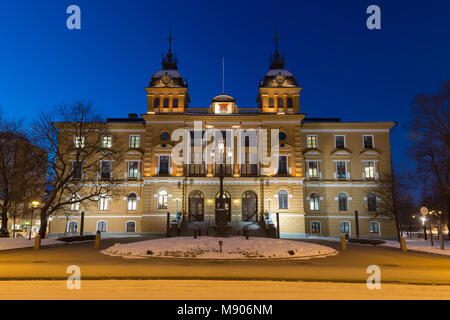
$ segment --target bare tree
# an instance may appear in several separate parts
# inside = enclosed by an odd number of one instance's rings
[[[45,165],[38,160],[44,158],[44,152],[40,149],[32,144],[22,126],[21,121],[13,121],[5,119],[0,112],[0,203],[2,223],[2,228],[0,234],[1,237],[9,237],[8,224],[8,213],[12,215],[16,214],[19,207],[30,202],[33,198],[38,197],[38,194],[43,191],[43,187],[45,180]]]
[[[411,146],[409,150],[409,154],[416,163],[417,169],[415,173],[416,179],[420,186],[419,191],[428,190],[426,197],[428,202],[432,202],[434,207],[444,212],[448,220],[450,217],[450,109],[450,81],[443,82],[438,93],[429,95],[425,94],[420,94],[414,98],[410,113],[410,120],[408,126],[410,133]]]
[[[52,181],[52,189],[42,203],[40,210],[40,218],[41,222],[39,234],[43,238],[45,237],[48,218],[53,214],[62,210],[67,210],[69,206],[91,201],[97,201],[99,197],[106,196],[111,197],[118,190],[117,186],[121,181],[113,176],[114,167],[120,163],[121,153],[106,147],[102,143],[102,137],[108,134],[107,124],[94,110],[92,103],[84,101],[77,101],[71,104],[59,104],[51,113],[42,113],[33,127],[37,140],[41,148],[47,151],[48,157],[48,175]],[[108,164],[109,174],[101,174],[100,170],[102,161]]]

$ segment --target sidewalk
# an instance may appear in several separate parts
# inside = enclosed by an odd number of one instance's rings
[[[33,247],[35,242],[34,237],[30,240],[27,239],[29,238],[0,238],[0,251],[3,250],[17,249],[24,248]],[[41,241],[41,246],[45,246],[59,244],[65,244],[65,242],[56,240],[57,239],[44,239],[42,240]]]

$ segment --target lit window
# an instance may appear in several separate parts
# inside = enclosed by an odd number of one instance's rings
[[[131,211],[135,211],[137,208],[137,197],[135,193],[132,193],[128,195],[127,200],[127,210]]]
[[[363,140],[364,148],[368,149],[372,149],[374,147],[373,140],[373,136],[371,135],[365,135],[364,137],[363,135]]]
[[[75,201],[79,198],[76,196],[74,194],[70,200],[73,203],[71,203],[69,206],[69,210],[72,211],[78,211],[80,208],[80,202],[73,202],[72,201]]]
[[[369,193],[367,197],[368,212],[369,211],[377,211],[377,206],[376,195],[372,193]]]
[[[102,139],[102,148],[111,148],[112,146],[112,136],[108,135],[107,136],[103,136]]]
[[[103,195],[99,198],[98,203],[99,209],[100,211],[104,211],[108,210],[108,199],[107,195]]]
[[[134,136],[130,136],[130,141],[129,146],[131,149],[135,149],[140,148],[140,136],[138,135],[132,135]]]
[[[139,177],[139,162],[137,161],[129,161],[128,164],[128,178],[131,179],[138,179]]]
[[[288,195],[287,191],[283,190],[280,190],[278,194],[279,205],[279,209],[288,209]]]
[[[74,139],[74,144],[75,148],[80,149],[80,148],[84,148],[85,146],[85,137],[81,136],[75,136]]]
[[[366,179],[374,179],[375,177],[375,162],[373,161],[364,161],[364,174]]]
[[[370,222],[369,225],[369,232],[372,233],[379,233],[380,231],[380,226],[379,222]]]
[[[105,221],[98,221],[97,224],[97,231],[103,232],[107,232],[107,222]]]
[[[337,178],[340,179],[345,179],[347,178],[346,169],[346,162],[344,161],[337,161],[336,164],[336,170]]]
[[[319,197],[316,193],[312,193],[310,196],[310,210],[314,211],[318,211],[319,209]]]
[[[168,205],[168,195],[167,191],[163,190],[159,192],[158,196],[158,200],[157,205],[158,209],[167,209]]]
[[[318,174],[318,161],[307,161],[308,171],[308,177],[313,179],[317,179],[319,175]]]
[[[348,222],[341,222],[340,225],[340,232],[343,233],[349,233],[350,231],[350,226]]]
[[[337,149],[341,148],[345,148],[345,136],[343,135],[336,135],[335,138],[335,146]]]
[[[318,148],[318,140],[316,135],[308,135],[307,138],[307,148],[315,149]]]
[[[311,233],[316,233],[320,234],[321,232],[321,223],[317,221],[313,221],[312,223],[311,221]]]
[[[339,211],[348,211],[348,202],[347,195],[344,193],[340,193],[338,196],[339,207]]]
[[[74,234],[77,233],[78,226],[78,222],[72,221],[70,221],[67,226],[67,232],[70,233]]]

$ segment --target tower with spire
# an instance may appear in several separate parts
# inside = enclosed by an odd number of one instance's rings
[[[172,51],[172,43],[174,39],[172,36],[171,28],[169,28],[169,36],[165,39],[169,42],[168,51],[165,56],[163,55],[161,63],[162,69],[153,74],[150,80],[149,86],[145,88],[147,95],[147,113],[183,113],[188,106],[190,100],[187,85],[187,81],[183,79],[178,70],[176,55]]]

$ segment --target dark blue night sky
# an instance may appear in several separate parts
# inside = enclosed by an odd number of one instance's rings
[[[395,165],[399,166],[404,161],[407,142],[404,126],[412,99],[417,93],[435,91],[442,80],[450,78],[450,1],[419,1],[192,1],[96,0],[10,1],[2,0],[0,4],[0,105],[7,115],[31,120],[41,109],[48,109],[58,103],[83,98],[93,101],[105,117],[121,117],[131,113],[146,113],[146,98],[144,87],[148,85],[151,75],[160,68],[161,54],[167,50],[167,32],[170,24],[175,38],[173,49],[177,53],[179,70],[184,78],[188,79],[192,107],[207,107],[212,97],[221,92],[221,57],[225,56],[225,91],[235,97],[239,107],[255,107],[259,79],[263,77],[269,66],[268,60],[274,49],[273,39],[276,26],[279,31],[281,52],[285,55],[287,69],[294,73],[302,89],[300,111],[311,117],[340,117],[344,121],[373,121],[396,120],[400,125],[394,130],[392,147]],[[82,30],[73,31],[66,29],[66,8],[72,4],[80,5],[82,15]],[[366,9],[371,3],[381,7],[382,30],[367,30],[366,25]]]

